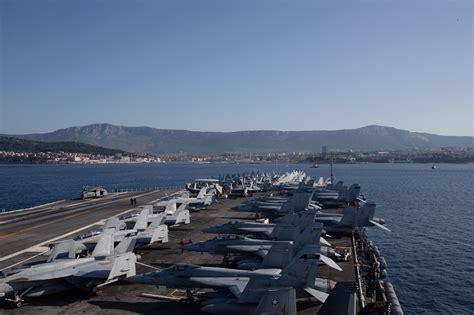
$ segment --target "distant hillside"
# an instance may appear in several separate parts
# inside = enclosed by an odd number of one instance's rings
[[[327,131],[250,131],[228,132],[200,132],[181,130],[158,129],[147,127],[128,127],[105,124],[94,124],[85,126],[62,129],[50,133],[22,135],[14,136],[26,139],[41,141],[78,141],[90,144],[134,152],[143,152],[159,154],[166,153],[210,154],[227,153],[244,153],[251,152],[260,153],[293,152],[303,151],[308,152],[321,152],[321,146],[327,145],[330,150],[384,150],[433,148],[442,147],[473,147],[473,137],[441,136],[432,134],[411,132],[390,127],[376,126],[370,126],[354,129]]]
[[[91,154],[112,155],[125,152],[121,150],[112,149],[76,142],[44,142],[21,139],[10,137],[0,136],[0,151],[30,152],[51,152],[58,153],[56,152],[77,153]]]

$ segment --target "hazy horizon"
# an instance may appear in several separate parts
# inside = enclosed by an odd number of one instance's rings
[[[116,125],[223,132],[255,130],[329,130],[354,129],[369,125],[392,126],[397,129],[451,136],[473,136],[472,41],[472,3],[468,1],[447,2],[443,1],[283,1],[164,1],[47,0],[0,1],[1,34],[0,65],[0,134],[41,133],[103,121]]]

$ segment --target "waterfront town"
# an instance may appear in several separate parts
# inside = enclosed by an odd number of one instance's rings
[[[64,163],[87,164],[122,163],[153,163],[176,162],[211,163],[308,163],[313,165],[330,163],[330,162],[346,164],[363,163],[474,163],[474,152],[472,148],[447,148],[423,150],[400,150],[363,152],[359,151],[330,151],[324,146],[322,151],[318,153],[311,152],[269,153],[227,153],[216,155],[190,155],[185,153],[156,155],[147,153],[117,153],[112,155],[62,152],[28,152],[0,151],[0,163]]]

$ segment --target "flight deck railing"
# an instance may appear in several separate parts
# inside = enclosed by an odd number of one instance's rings
[[[357,291],[359,302],[360,310],[362,310],[365,306],[365,298],[363,292],[362,282],[360,273],[360,269],[357,252],[356,243],[354,232],[353,230],[352,232],[352,248],[354,261],[354,265],[357,283],[358,290]]]

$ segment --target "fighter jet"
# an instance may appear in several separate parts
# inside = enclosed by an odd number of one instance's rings
[[[254,239],[242,236],[234,235],[229,235],[219,236],[213,239],[192,244],[188,244],[183,247],[184,250],[222,254],[236,253],[245,254],[255,254],[262,258],[266,257],[270,250],[275,246],[279,246],[280,249],[285,249],[292,259],[295,252],[296,253],[306,245],[319,245],[320,236],[323,224],[319,223],[313,223],[312,225],[308,225],[300,234],[298,225],[287,228],[295,231],[293,241],[279,239],[275,240],[266,240]],[[331,256],[335,257],[335,252],[327,247],[323,246],[316,252],[327,256]],[[285,260],[279,259],[275,261],[279,264],[268,264],[264,267],[281,268],[287,265],[289,261],[285,264],[281,265]],[[258,268],[258,262],[253,261],[253,268]],[[254,266],[257,262],[257,267]]]
[[[361,199],[360,188],[359,184],[353,184],[349,189],[340,182],[342,184],[335,186],[337,190],[315,190],[313,193],[313,199],[320,205],[324,208],[334,208],[347,206],[349,204],[354,204]]]
[[[165,205],[164,211],[157,213],[154,212],[154,205],[144,205],[142,212],[147,212],[147,227],[157,227],[161,225],[166,225],[170,227],[175,226],[181,224],[190,224],[190,214],[187,208],[187,203],[182,203],[177,209],[176,202],[168,201]],[[139,215],[136,214],[124,219],[127,225],[131,228],[135,225]]]
[[[74,247],[70,246],[68,255],[64,258],[59,254],[52,261],[32,266],[24,269],[14,270],[4,273],[4,277],[0,279],[0,296],[14,303],[17,307],[21,307],[25,297],[38,297],[52,294],[75,288],[79,288],[87,290],[94,290],[99,287],[116,281],[118,277],[129,277],[136,274],[135,267],[136,257],[133,253],[121,251],[129,249],[130,240],[127,240],[127,244],[121,246],[114,252],[112,231],[106,229],[93,252],[91,257],[85,258],[74,259],[75,255]]]
[[[311,199],[312,193],[295,193],[284,203],[274,203],[261,205],[257,204],[255,205],[251,203],[249,204],[245,204],[239,207],[239,211],[256,212],[258,216],[272,219],[280,217],[290,213],[296,212],[303,211],[309,208]]]
[[[205,306],[201,308],[202,311],[213,314],[226,314],[230,315],[233,314],[237,315],[254,314],[254,315],[261,314],[275,314],[295,315],[297,314],[296,301],[296,290],[293,288],[275,288],[266,290],[260,302],[256,307],[255,304],[247,303],[237,303],[235,302],[231,303],[226,299],[213,299],[203,303]]]
[[[171,199],[167,201],[163,201],[156,204],[158,206],[162,204],[166,204],[168,202],[173,202],[179,205],[186,202],[188,209],[194,211],[198,211],[204,209],[209,206],[215,203],[216,197],[216,193],[208,193],[208,187],[202,187],[196,197],[189,197],[189,194],[179,197]]]
[[[193,196],[195,196],[199,194],[202,188],[206,188],[207,192],[207,193],[211,193],[217,196],[219,196],[223,194],[223,188],[220,184],[220,183],[219,179],[209,178],[207,179],[196,179],[194,183],[187,183],[185,186],[186,191],[190,192]]]
[[[324,230],[328,233],[350,233],[355,228],[376,226],[385,230],[391,231],[383,225],[386,222],[380,218],[374,218],[376,203],[368,201],[363,206],[359,207],[359,205],[345,208],[343,214],[317,212],[315,220],[324,224]]]
[[[258,238],[265,238],[273,240],[287,241],[291,241],[298,237],[305,228],[314,222],[316,212],[313,210],[308,210],[288,214],[276,220],[276,223],[261,223],[255,222],[233,221],[220,225],[209,227],[202,230],[204,232],[209,233],[224,234],[247,235],[251,235]],[[322,236],[319,241],[322,245],[331,246]],[[292,229],[296,226],[299,230]]]
[[[231,221],[227,223],[202,229],[202,232],[218,234],[233,234],[246,235],[263,236],[270,239],[274,239],[279,238],[288,233],[288,227],[297,226],[306,226],[302,224],[312,221],[310,217],[314,218],[315,212],[301,211],[302,212],[290,213],[278,219],[277,223],[265,223],[250,221]],[[294,235],[292,234],[287,238],[291,240]]]
[[[135,224],[134,228],[137,232],[136,239],[137,237],[137,242],[140,246],[147,245],[153,243],[159,242],[164,243],[168,242],[168,226],[165,224],[160,224],[163,222],[152,222],[149,226],[148,223],[149,209],[143,209],[138,216]]]
[[[316,278],[317,269],[321,255],[313,253],[317,249],[307,246],[299,252],[285,269],[261,269],[252,271],[214,267],[204,267],[187,264],[178,264],[161,271],[152,272],[132,277],[126,280],[130,282],[157,285],[163,285],[172,288],[204,288],[227,289],[236,297],[228,302],[247,303],[259,303],[265,292],[273,288],[290,287],[304,290],[323,303],[334,285],[332,281],[324,279]]]
[[[120,242],[127,237],[134,236],[136,247],[141,247],[150,244],[158,242],[164,243],[168,242],[168,227],[163,224],[159,225],[159,224],[147,226],[148,210],[144,208],[135,219],[133,229],[126,229],[126,222],[122,221],[117,218],[108,219],[101,229],[91,231],[74,238],[73,242],[76,254],[86,254],[94,250],[97,243],[102,236],[103,232],[107,230],[112,231],[114,239],[114,245]],[[63,240],[49,245],[52,250],[61,243],[71,241],[69,240]]]
[[[51,253],[58,252],[58,248],[61,248],[61,252],[62,251],[66,250],[66,253],[69,249],[69,246],[73,246],[77,257],[81,255],[86,255],[94,250],[99,240],[103,234],[103,230],[94,230],[89,232],[72,239],[63,240],[49,244],[49,249],[50,247],[48,262],[54,260],[55,256]],[[117,231],[113,229],[109,229],[113,232],[114,245],[119,243],[126,238],[137,234],[137,230],[127,230]],[[136,244],[136,238],[135,241]]]

